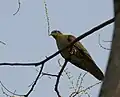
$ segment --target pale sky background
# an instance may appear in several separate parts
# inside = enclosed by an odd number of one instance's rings
[[[5,42],[7,45],[0,44],[0,62],[37,62],[52,54],[57,51],[57,47],[53,38],[48,36],[47,30],[47,26],[45,12],[43,0],[21,0],[21,6],[20,10],[16,16],[12,16],[16,11],[18,7],[17,0],[0,0],[0,40]],[[49,14],[50,20],[51,31],[57,29],[66,33],[73,34],[76,36],[80,35],[103,22],[113,17],[113,0],[46,0]],[[16,93],[21,94],[25,94],[29,89],[28,85],[30,85],[35,79],[37,74],[36,69],[38,69],[34,67],[30,67],[0,66],[0,79],[7,88],[11,91],[16,90]],[[113,29],[113,24],[110,25],[83,39],[82,42],[89,52],[95,61],[98,66],[105,72],[105,68],[108,60],[109,52],[101,48],[98,43],[98,35],[101,34],[101,40],[111,40]],[[54,89],[56,78],[49,79],[47,76],[43,76],[38,82],[35,88],[30,97],[57,97],[56,93]],[[59,87],[62,97],[67,97],[72,92],[69,88],[71,85],[65,74],[61,78]],[[53,74],[57,74],[60,69],[58,65],[57,60],[62,56],[58,56],[53,59],[49,61],[45,64],[44,72],[48,72]],[[73,77],[74,83],[81,72],[84,73],[83,70],[77,68],[70,63],[66,66]],[[87,87],[99,81],[89,74],[84,79],[83,87]],[[98,85],[89,90],[90,97],[97,97],[99,91],[100,85]],[[110,48],[110,43],[100,42],[106,47]],[[0,97],[7,97],[3,94],[0,88]],[[87,97],[86,95],[81,97]]]

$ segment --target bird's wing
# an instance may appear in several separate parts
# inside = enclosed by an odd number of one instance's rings
[[[91,60],[92,61],[93,61],[92,58],[88,52],[80,42],[79,41],[75,43],[73,47],[76,51],[75,56],[79,58],[83,56],[83,57]],[[73,36],[71,36],[73,35],[68,35],[68,42],[72,42],[77,38]]]
[[[95,63],[94,61],[88,52],[80,42],[76,42],[72,47],[73,48],[69,48],[71,49],[69,50],[73,52],[71,53],[70,51],[71,56],[71,58],[70,62],[77,66],[78,67],[89,72],[90,73],[98,79],[101,80],[103,80],[104,76],[102,72],[99,68]],[[77,38],[71,35],[68,35],[67,39],[69,43],[70,42],[71,42],[75,40]]]

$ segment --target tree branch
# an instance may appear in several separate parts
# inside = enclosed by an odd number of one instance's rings
[[[73,42],[66,47],[62,49],[51,55],[45,59],[40,62],[34,63],[0,63],[0,66],[4,65],[7,66],[5,65],[15,66],[13,65],[18,66],[38,66],[45,63],[46,62],[54,57],[60,53],[64,50],[70,47],[76,42],[84,38],[89,35],[102,28],[114,22],[115,18],[111,18],[113,19],[110,19],[97,26],[86,32],[80,36],[76,38]]]
[[[58,96],[59,97],[61,97],[58,90],[58,86],[60,78],[60,76],[61,76],[64,69],[67,64],[67,62],[69,61],[65,60],[64,64],[61,69],[58,75],[55,86],[55,90]]]
[[[12,15],[15,15],[19,12],[21,3],[20,0],[18,0],[18,6],[17,11]]]
[[[28,97],[33,90],[35,86],[36,85],[39,78],[42,72],[44,65],[43,63],[37,77],[36,78],[31,88],[26,95],[23,96]]]

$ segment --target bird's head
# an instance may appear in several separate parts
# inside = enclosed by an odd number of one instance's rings
[[[51,37],[52,35],[55,39],[59,36],[63,34],[58,30],[53,30],[50,35]]]

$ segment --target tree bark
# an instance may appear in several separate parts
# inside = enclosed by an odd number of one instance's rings
[[[120,97],[120,0],[114,0],[114,13],[115,17],[114,30],[112,44],[111,46],[111,50],[108,63],[105,75],[105,78],[100,91],[99,97]]]

